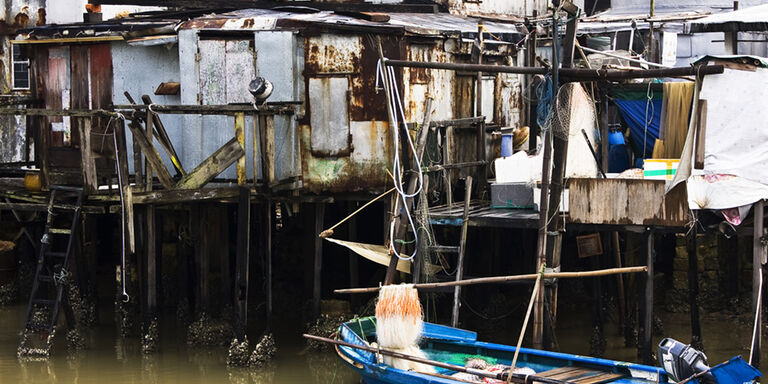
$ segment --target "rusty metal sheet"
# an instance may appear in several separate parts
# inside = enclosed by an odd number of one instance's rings
[[[311,125],[311,146],[313,155],[328,156],[345,156],[349,154],[349,79],[345,77],[324,77],[320,78],[310,78],[309,83],[309,103],[311,107],[310,121]]]
[[[689,213],[686,188],[683,183],[665,196],[665,180],[625,179],[589,179],[575,178],[570,180],[569,189],[569,221],[575,223],[592,224],[636,225],[683,227],[689,223]]]
[[[349,156],[339,157],[317,157],[312,155],[310,144],[310,128],[306,124],[300,127],[302,149],[301,154],[303,177],[303,185],[306,191],[316,193],[364,192],[373,193],[385,190],[390,179],[387,174],[387,169],[392,169],[393,146],[387,123],[380,121],[351,122],[352,145],[355,149]]]

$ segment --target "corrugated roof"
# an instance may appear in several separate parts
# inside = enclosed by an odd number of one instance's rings
[[[390,20],[386,22],[376,22],[350,16],[342,15],[329,11],[323,11],[312,13],[297,13],[260,9],[245,9],[226,13],[206,16],[190,20],[182,23],[180,29],[253,30],[261,30],[292,27],[304,24],[331,27],[353,27],[379,29],[383,31],[397,31],[421,35],[437,35],[447,32],[476,33],[478,24],[482,20],[475,18],[444,13],[432,14],[410,13],[389,13]],[[488,32],[496,34],[523,34],[527,32],[519,23],[506,23],[486,20],[482,22]]]
[[[756,31],[764,31],[768,30],[768,4],[764,4],[735,11],[713,15],[697,20],[686,23],[685,29],[687,33],[704,32]]]

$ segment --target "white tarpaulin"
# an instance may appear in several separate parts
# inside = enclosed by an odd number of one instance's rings
[[[362,243],[347,241],[331,238],[325,238],[325,240],[344,246],[361,256],[369,260],[388,267],[390,258],[389,253],[389,249],[386,245],[381,245]],[[406,260],[398,260],[397,269],[399,271],[410,274],[411,272],[411,262]],[[431,264],[427,264],[426,267],[428,274],[434,274],[442,267]],[[403,257],[407,257],[406,255],[402,255]]]
[[[691,209],[706,209],[721,210],[726,219],[735,224],[739,224],[753,203],[762,199],[768,199],[768,153],[768,125],[764,116],[768,108],[768,69],[761,67],[751,69],[734,69],[726,68],[723,74],[705,76],[694,99],[707,100],[704,148],[704,170],[692,170],[698,110],[698,103],[694,102],[691,123],[679,167],[674,180],[668,186],[667,192],[681,181],[687,181],[688,202]],[[726,60],[734,57],[721,57]]]
[[[757,68],[753,71],[726,69],[723,74],[705,76],[699,98],[707,101],[704,174],[729,174],[743,177],[764,184],[768,184],[768,122],[766,115],[768,111],[768,68]]]

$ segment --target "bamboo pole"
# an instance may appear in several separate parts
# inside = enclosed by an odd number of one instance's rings
[[[527,327],[528,323],[534,303],[539,291],[541,279],[542,274],[540,273],[536,278],[531,297],[524,320],[524,321],[519,337],[518,342],[516,345],[515,351],[509,372],[514,374],[514,372],[522,343]],[[509,384],[510,382],[511,376],[508,376],[506,383]]]
[[[552,278],[570,278],[593,277],[629,273],[641,273],[649,271],[646,266],[639,266],[635,267],[614,268],[590,271],[570,272],[535,273],[531,274],[504,276],[487,277],[444,282],[415,284],[414,287],[418,289],[432,289],[446,287],[474,285],[478,284],[501,283],[515,281],[536,280],[540,274],[543,279]],[[335,294],[345,294],[368,293],[379,291],[380,287],[368,287],[366,288],[359,288],[339,289],[334,291]]]
[[[354,344],[342,341],[312,335],[304,333],[303,337],[314,340],[369,352],[376,354],[391,356],[397,358],[418,362],[424,364],[446,369],[453,371],[467,373],[478,376],[499,380],[508,380],[508,376],[514,383],[525,383],[536,382],[550,384],[562,384],[566,383],[565,381],[534,375],[507,373],[492,373],[487,371],[450,364],[388,350],[379,348],[374,348],[366,345]]]

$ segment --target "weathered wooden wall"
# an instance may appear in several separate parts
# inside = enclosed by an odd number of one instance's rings
[[[665,180],[621,179],[570,179],[569,190],[569,221],[574,223],[593,224],[636,225],[685,227],[689,222],[689,214],[685,184],[680,184],[666,196],[664,195],[665,187]]]

